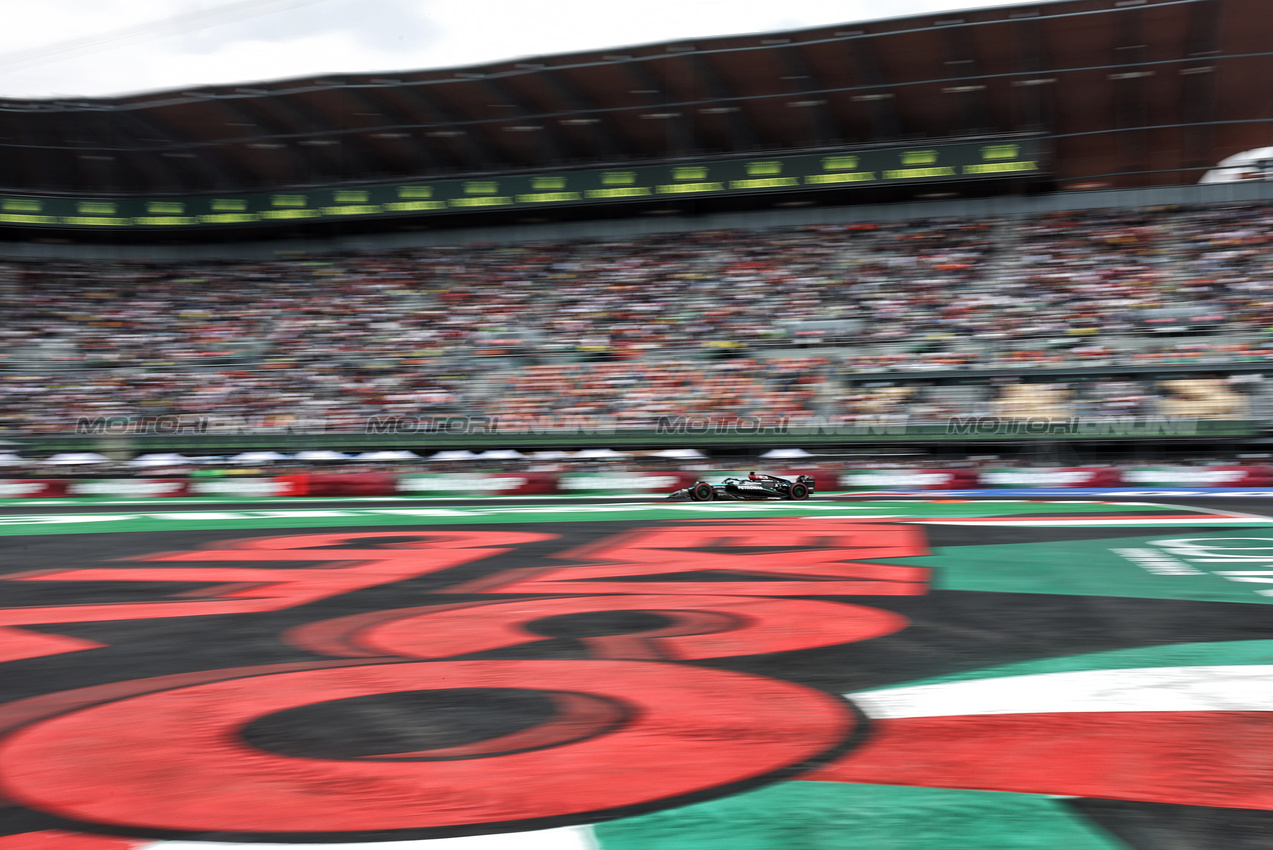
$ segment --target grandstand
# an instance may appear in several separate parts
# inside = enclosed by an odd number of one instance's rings
[[[970,437],[942,427],[953,416],[1021,422],[1133,416],[1200,419],[1206,427],[1153,447],[1180,456],[1261,451],[1273,402],[1273,314],[1264,295],[1273,283],[1273,178],[1248,164],[1215,183],[1218,164],[1269,144],[1273,24],[1259,0],[1065,0],[1054,2],[395,75],[354,75],[76,101],[0,101],[9,128],[0,162],[0,432],[32,455],[72,449],[224,451],[255,448],[659,447],[666,421],[751,422],[783,433],[678,435],[705,449],[736,452],[788,443],[906,448],[952,457],[969,452]],[[487,424],[458,434],[431,427],[368,432],[368,420],[452,421],[468,417]],[[1066,440],[1041,435],[1077,453],[1145,452],[1144,440]],[[157,416],[211,422],[206,432],[157,435],[128,430]],[[977,450],[1034,451],[1040,436],[1012,429]],[[83,420],[121,424],[113,433],[75,431]]]

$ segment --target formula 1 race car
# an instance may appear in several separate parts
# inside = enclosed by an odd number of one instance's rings
[[[747,478],[726,477],[720,483],[714,484],[703,481],[696,482],[693,486],[678,490],[669,495],[668,499],[688,499],[694,501],[731,500],[742,501],[775,500],[805,500],[814,492],[815,478],[809,475],[797,475],[794,481],[762,473],[751,472]]]

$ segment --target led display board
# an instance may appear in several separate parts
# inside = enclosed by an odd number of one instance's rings
[[[480,211],[764,193],[799,192],[1029,176],[1044,173],[1042,143],[1035,138],[986,142],[924,145],[823,154],[794,155],[595,170],[430,180],[396,184],[160,199],[130,196],[111,198],[36,197],[0,194],[0,224],[69,228],[181,228],[228,226],[376,217],[431,216]]]

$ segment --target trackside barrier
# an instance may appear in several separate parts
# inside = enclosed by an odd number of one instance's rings
[[[457,473],[413,474],[396,476],[396,493],[408,495],[455,495],[478,496],[527,495],[542,495],[557,492],[557,474],[527,472],[523,473]]]
[[[305,495],[306,475],[286,475],[271,477],[243,477],[227,476],[223,477],[191,479],[189,495],[235,498],[263,498]]]
[[[1273,467],[1232,465],[1197,467],[1160,466],[1136,467],[1123,470],[1122,483],[1126,485],[1160,487],[1226,487],[1255,488],[1273,485]]]
[[[286,476],[293,479],[292,486],[294,494],[299,495],[333,497],[361,497],[392,496],[397,492],[398,476],[390,473],[316,473],[305,475]]]
[[[563,473],[558,475],[556,485],[559,493],[586,495],[669,493],[675,490],[691,486],[702,476],[698,473],[674,472],[605,472],[601,473]]]
[[[978,477],[980,486],[994,488],[1054,488],[1118,486],[1121,482],[1120,469],[1113,467],[1080,467],[1076,468],[1002,468],[981,470]]]
[[[67,482],[65,495],[73,497],[98,497],[114,499],[155,498],[186,496],[190,491],[191,480],[183,478],[140,478],[86,479],[72,479]]]
[[[840,489],[849,490],[934,490],[967,489],[977,486],[975,471],[970,469],[872,469],[842,472],[835,481]]]
[[[67,486],[70,482],[65,479],[0,479],[0,498],[55,498],[67,496]]]

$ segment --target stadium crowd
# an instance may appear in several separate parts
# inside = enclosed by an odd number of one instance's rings
[[[367,416],[499,415],[507,418],[606,414],[636,427],[666,415],[802,417],[983,411],[1005,395],[1002,387],[961,395],[897,386],[887,394],[861,388],[863,375],[993,369],[1020,371],[1079,363],[1101,366],[1273,361],[1273,206],[1239,205],[1213,208],[1067,213],[1020,219],[937,220],[684,233],[546,244],[475,244],[405,250],[378,256],[328,256],[260,262],[107,263],[15,262],[0,267],[0,429],[58,431],[82,416],[222,416],[260,423],[321,418],[329,428],[359,428]],[[1181,392],[1148,381],[1111,395],[1086,386],[1062,388],[1045,407],[1069,410],[1165,411]],[[1245,395],[1254,388],[1219,381],[1214,392]]]

